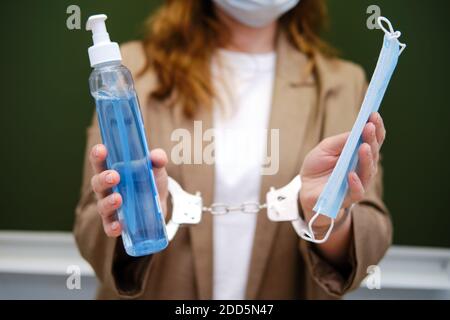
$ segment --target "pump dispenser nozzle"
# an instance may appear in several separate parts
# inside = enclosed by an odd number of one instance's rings
[[[122,59],[119,47],[117,43],[110,41],[110,38],[106,28],[105,22],[107,18],[107,16],[103,14],[95,15],[89,17],[86,26],[86,31],[92,31],[93,45],[88,50],[89,57],[91,66],[93,67],[99,64],[112,61],[121,61]]]

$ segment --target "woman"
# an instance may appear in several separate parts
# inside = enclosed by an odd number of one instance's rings
[[[303,186],[299,194],[300,214],[307,221],[314,215],[312,209],[338,158],[360,106],[366,89],[364,73],[360,67],[335,58],[318,34],[325,21],[324,1],[312,0],[241,0],[167,0],[150,21],[148,37],[144,42],[133,42],[122,46],[123,62],[133,74],[147,131],[158,191],[166,219],[170,216],[167,176],[173,177],[189,193],[200,191],[205,205],[220,202],[235,206],[247,201],[262,201],[271,186],[279,189],[300,173]],[[107,149],[102,145],[96,118],[89,129],[82,196],[78,205],[74,232],[81,252],[94,269],[100,281],[98,298],[185,299],[258,299],[337,298],[360,284],[369,266],[379,262],[391,242],[391,223],[381,197],[382,190],[379,150],[385,138],[385,129],[380,114],[373,113],[364,129],[357,171],[348,174],[349,191],[328,241],[322,244],[312,244],[300,239],[289,222],[274,223],[268,220],[265,210],[255,214],[236,213],[213,217],[205,212],[200,224],[180,229],[166,250],[148,257],[134,258],[126,255],[120,237],[121,227],[114,214],[122,202],[121,195],[110,191],[120,180],[119,174],[105,167]],[[195,136],[199,123],[201,127],[202,148],[211,144],[202,132],[214,128],[214,162],[203,158],[180,162],[174,149],[177,144],[172,134],[181,128]],[[327,229],[331,221],[321,216],[313,225],[318,234]],[[261,148],[271,149],[271,169],[262,174],[261,167],[266,165]],[[240,141],[251,134],[250,144]],[[232,139],[226,132],[238,132]]]

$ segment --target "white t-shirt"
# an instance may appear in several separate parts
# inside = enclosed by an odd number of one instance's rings
[[[215,161],[215,185],[214,202],[237,206],[248,201],[260,201],[259,197],[261,182],[261,168],[265,151],[274,80],[276,53],[251,54],[219,50],[212,62],[212,75],[218,98],[214,105]],[[245,295],[257,218],[257,214],[246,214],[242,212],[235,212],[213,217],[213,299],[244,299]]]

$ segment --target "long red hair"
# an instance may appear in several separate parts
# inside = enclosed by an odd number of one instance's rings
[[[210,107],[215,94],[211,81],[210,68],[211,58],[216,48],[220,47],[224,40],[228,38],[227,29],[216,16],[212,0],[166,0],[156,13],[151,16],[147,23],[146,34],[144,45],[147,57],[146,69],[151,67],[156,74],[158,81],[157,86],[151,94],[153,98],[163,100],[169,97],[172,93],[176,93],[175,100],[183,105],[184,114],[191,117],[200,106]],[[295,7],[281,17],[279,21],[279,28],[285,32],[292,45],[309,56],[313,66],[314,57],[317,51],[327,55],[332,54],[332,50],[326,43],[321,40],[319,35],[327,21],[327,12],[324,0],[301,0]]]

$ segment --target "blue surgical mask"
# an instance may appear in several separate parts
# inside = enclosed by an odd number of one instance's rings
[[[310,221],[308,227],[308,232],[302,236],[306,240],[318,243],[325,242],[332,230],[334,221],[341,208],[348,191],[348,177],[349,173],[355,170],[358,162],[358,151],[362,141],[362,132],[371,114],[378,111],[382,100],[392,75],[396,67],[400,55],[406,46],[398,41],[401,34],[399,31],[394,32],[393,28],[389,20],[383,17],[379,17],[378,22],[381,28],[385,33],[382,49],[373,75],[368,88],[360,111],[349,136],[335,167],[313,209],[315,213],[314,217]],[[319,214],[329,217],[332,222],[328,231],[324,237],[319,240],[315,239],[312,227]],[[385,28],[382,22],[386,23],[389,29]]]
[[[222,9],[229,15],[241,23],[248,26],[258,28],[266,26],[276,20],[282,15],[298,4],[300,0],[213,0],[214,3]]]

